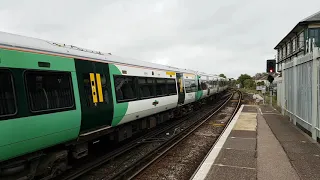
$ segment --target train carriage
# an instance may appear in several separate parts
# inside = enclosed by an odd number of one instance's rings
[[[191,70],[186,70],[127,58],[123,58],[112,55],[63,44],[0,32],[0,169],[0,177],[21,173],[26,171],[29,178],[35,175],[47,174],[52,175],[46,167],[55,162],[59,162],[57,166],[67,162],[70,157],[78,159],[88,155],[88,143],[93,141],[105,134],[120,141],[132,136],[137,131],[155,126],[174,117],[179,109],[192,109],[192,104],[215,94],[219,92],[217,78],[203,73],[201,74]],[[31,166],[37,163],[36,167]]]
[[[218,87],[219,89],[218,80],[218,76],[214,75],[210,75],[209,77],[209,81],[210,95],[211,96],[218,93]]]

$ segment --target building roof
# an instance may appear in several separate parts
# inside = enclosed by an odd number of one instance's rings
[[[320,19],[320,11],[302,20],[303,23],[303,21],[308,22],[319,21]]]
[[[320,11],[300,21],[286,36],[276,45],[274,49],[277,49],[290,39],[297,33],[304,29],[307,24],[313,23],[320,22]]]
[[[263,75],[263,76],[256,78],[255,77],[255,81],[263,80],[267,80],[268,79],[268,75]]]

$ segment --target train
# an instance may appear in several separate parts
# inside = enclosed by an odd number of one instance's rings
[[[4,32],[0,32],[0,179],[31,179],[38,177],[48,179],[66,170],[70,159],[81,159],[89,154],[89,144],[95,142],[103,136],[115,141],[122,141],[145,129],[150,129],[164,122],[183,115],[195,109],[228,89],[228,79],[215,75],[127,58],[65,44]]]

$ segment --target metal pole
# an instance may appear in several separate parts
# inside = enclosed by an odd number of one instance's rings
[[[269,87],[270,97],[270,104],[272,107],[272,92]]]
[[[317,138],[316,126],[317,122],[318,110],[318,88],[317,90],[318,82],[318,63],[317,59],[319,56],[319,49],[315,47],[313,47],[313,58],[312,65],[313,63],[312,72],[312,138],[316,140]],[[314,45],[314,44],[315,43],[311,44]],[[313,41],[314,43],[314,38]]]
[[[298,73],[297,60],[298,59],[294,58],[293,63],[293,80],[294,78],[293,87],[295,88],[292,88],[294,94],[293,113],[296,115],[297,115],[298,110],[297,106],[298,92],[298,87],[301,86],[297,83],[298,81]],[[293,119],[293,124],[296,125],[297,119],[297,117],[295,116],[293,116],[292,121]]]

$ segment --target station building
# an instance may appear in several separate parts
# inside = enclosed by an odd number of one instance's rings
[[[308,17],[299,22],[275,47],[274,49],[277,50],[277,57],[278,71],[281,72],[282,70],[282,65],[283,63],[291,61],[294,57],[304,56],[308,51],[307,52],[308,49],[309,39],[314,39],[317,46],[320,47],[320,11],[315,14]]]
[[[314,138],[319,140],[320,136],[320,102],[319,77],[320,73],[319,69],[320,45],[320,11],[298,22],[294,27],[274,48],[277,52],[276,58],[277,64],[277,69],[281,74],[281,78],[277,80],[277,105],[282,109],[282,113],[289,116],[292,122]]]

